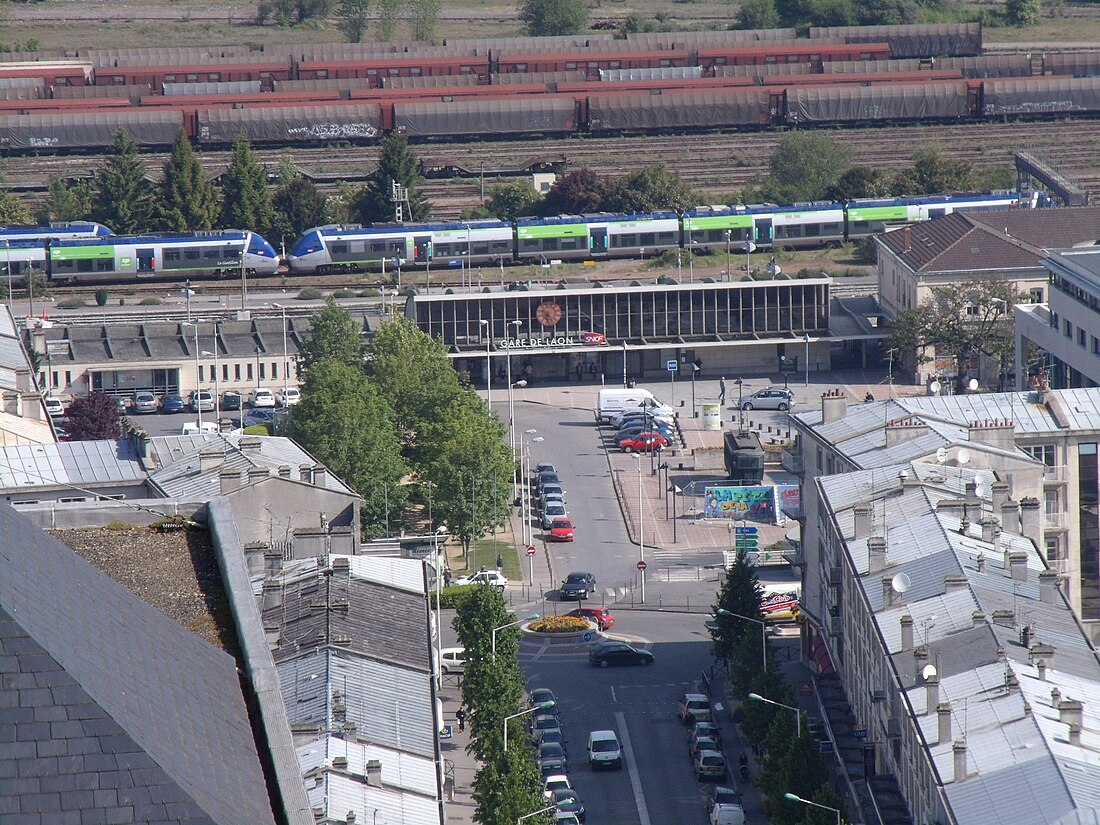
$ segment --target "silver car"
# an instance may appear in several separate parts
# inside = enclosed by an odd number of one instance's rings
[[[151,392],[141,391],[134,394],[133,398],[132,407],[133,412],[142,414],[157,413],[159,404],[157,397]]]
[[[757,391],[743,400],[742,405],[742,410],[751,410],[756,409],[785,411],[791,406],[793,399],[793,392],[783,387],[769,387]]]
[[[568,517],[568,513],[564,505],[554,502],[549,502],[544,509],[542,515],[542,525],[543,529],[549,529],[555,519]]]

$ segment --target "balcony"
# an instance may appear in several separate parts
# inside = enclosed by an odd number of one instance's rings
[[[1046,466],[1044,470],[1044,483],[1052,483],[1065,484],[1069,479],[1069,468],[1065,465],[1057,465],[1053,466]]]
[[[1069,519],[1067,514],[1058,512],[1048,512],[1044,514],[1044,528],[1047,530],[1058,531],[1069,529]]]
[[[843,627],[844,623],[839,606],[830,606],[827,613],[826,624],[829,635],[833,637],[839,637],[843,635]]]
[[[800,449],[792,451],[792,450],[785,449],[780,452],[781,464],[784,470],[795,475],[801,475],[804,470],[804,463],[802,454]]]

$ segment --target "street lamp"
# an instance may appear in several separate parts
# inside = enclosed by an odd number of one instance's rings
[[[758,701],[778,706],[795,712],[797,724],[797,737],[801,738],[801,709],[772,700],[755,693],[749,693],[747,698],[754,701]]]
[[[837,825],[841,825],[842,821],[841,816],[841,812],[836,808],[818,803],[801,797],[789,792],[785,792],[783,797],[790,801],[802,803],[806,805],[812,806],[832,811],[836,816],[836,821]]]
[[[528,621],[533,621],[540,618],[540,614],[536,613],[532,613],[525,618],[519,619],[499,627],[493,628],[491,635],[492,643],[492,656],[495,661],[496,647],[496,635],[497,631],[513,627]]]
[[[639,563],[641,603],[645,604],[645,590],[646,572],[643,565],[644,563],[644,517],[642,509],[643,505],[642,490],[642,470],[641,455],[638,453],[633,453],[634,457],[637,461],[638,473],[638,507],[639,511],[638,515],[639,533]]]
[[[726,281],[730,281],[731,279],[730,251],[731,233],[731,229],[726,229],[725,233],[727,260]]]
[[[743,379],[739,377],[734,381],[738,388],[738,404],[739,434],[744,432],[744,421],[743,398]]]
[[[511,338],[506,343],[506,368],[508,388],[508,416],[509,444],[514,463],[516,444],[515,440],[514,419],[513,385],[510,365],[511,357]],[[518,337],[519,328],[523,322],[517,319],[507,323],[515,329],[512,338]],[[514,482],[513,489],[513,500],[517,497],[517,490]],[[522,380],[516,384],[521,387],[526,386],[526,381]]]
[[[184,322],[182,326],[190,326],[194,327],[194,347],[195,357],[196,381],[194,393],[194,398],[197,415],[197,420],[199,433],[202,434],[202,405],[198,393],[201,383],[199,379],[199,365],[200,361],[199,336],[199,326],[197,321],[193,322]]]
[[[282,333],[283,355],[282,371],[283,373],[283,404],[286,405],[288,383],[287,379],[288,361],[287,334],[287,326],[286,307],[276,302],[272,302],[271,306],[280,310],[282,315]]]
[[[4,239],[5,255],[5,268],[7,277],[8,295],[8,309],[14,320],[13,311],[13,298],[12,289],[13,291],[10,254],[10,240]]]
[[[512,719],[518,718],[535,712],[541,710],[546,710],[552,708],[555,704],[552,700],[538,703],[533,706],[518,713],[506,716],[503,721],[503,749],[506,753],[508,749],[508,727],[507,722]]]
[[[259,390],[260,388],[260,361],[261,349],[257,346],[254,352],[256,363],[256,389]]]
[[[545,813],[557,810],[556,805],[551,805],[521,816],[517,818],[517,825],[522,825],[523,821],[532,817]]]
[[[736,618],[757,623],[760,627],[762,635],[762,651],[763,671],[767,672],[767,652],[766,625],[764,621],[754,618],[734,613],[719,607],[716,611],[716,615]]]
[[[747,240],[742,247],[746,254],[746,265],[745,269],[746,279],[748,279],[750,275],[750,259],[751,253],[757,249],[756,245],[751,241]]]
[[[810,337],[808,333],[805,333],[803,339],[805,346],[805,373],[804,386],[808,387],[809,383],[809,374],[810,368],[809,353]]]
[[[220,387],[218,361],[218,346],[217,323],[215,321],[214,349],[213,353],[204,350],[201,354],[204,356],[213,356],[214,360],[214,375],[215,391],[214,395],[215,407],[215,418],[216,422],[220,422]]]
[[[531,492],[527,480],[530,473],[531,459],[529,448],[531,443],[538,443],[544,440],[540,435],[533,438],[523,438],[521,448],[521,474],[523,478],[523,483],[520,489],[521,497],[521,518],[523,522],[523,537],[525,546],[532,543],[533,537],[531,526]],[[524,432],[527,437],[537,433],[537,429],[529,429]],[[526,454],[526,470],[522,464],[522,459]]]
[[[486,399],[488,411],[491,415],[492,411],[491,400],[491,383],[492,373],[490,344],[491,346],[491,330],[490,321],[486,319],[481,319],[480,324],[485,328],[484,330],[486,349],[487,373],[487,394]]]

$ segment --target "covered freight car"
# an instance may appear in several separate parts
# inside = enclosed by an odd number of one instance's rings
[[[925,84],[883,84],[871,86],[850,85],[833,87],[788,87],[786,94],[787,122],[792,125],[819,123],[851,123],[898,120],[931,120],[965,118],[969,115],[967,83],[963,82],[936,82]]]
[[[146,111],[115,110],[109,111],[15,115],[0,115],[0,148],[23,150],[101,149],[112,145],[115,134],[120,129],[128,132],[140,147],[160,147],[172,145],[184,123],[182,112],[168,110]]]
[[[1100,78],[1041,77],[1037,78],[988,80],[982,83],[983,93],[982,110],[986,117],[1008,115],[1031,115],[1061,112],[1100,112]]]
[[[1002,55],[985,55],[970,57],[948,57],[935,59],[934,64],[937,69],[958,69],[964,78],[1026,77],[1032,75],[1032,56],[1027,54],[1004,54]]]
[[[336,106],[297,106],[232,109],[218,108],[198,111],[198,139],[204,144],[231,144],[243,131],[252,143],[295,144],[350,140],[372,140],[380,136],[382,123],[380,106],[375,103]]]
[[[659,95],[590,96],[588,100],[589,130],[594,133],[605,132],[678,128],[697,128],[749,126],[756,127],[767,125],[769,121],[769,95],[767,91],[749,90],[735,90],[727,92],[669,92]]]
[[[445,137],[455,135],[487,136],[521,134],[569,134],[577,127],[576,102],[569,96],[547,95],[543,96],[529,95],[521,98],[464,99],[441,103],[431,102],[395,103],[393,107],[394,117],[394,131],[414,137]]]
[[[982,53],[982,28],[980,23],[963,23],[959,24],[929,24],[862,26],[810,27],[809,34],[810,39],[838,40],[849,43],[888,43],[891,48],[891,57],[900,58],[947,56],[974,56]]]
[[[1084,51],[1080,52],[1063,52],[1046,54],[1043,58],[1043,73],[1047,75],[1063,75],[1081,78],[1100,75],[1100,51]]]

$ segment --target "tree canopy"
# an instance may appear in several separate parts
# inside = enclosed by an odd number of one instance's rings
[[[234,142],[232,159],[223,184],[224,197],[220,220],[220,225],[225,228],[250,229],[268,235],[274,224],[274,213],[267,185],[267,173],[263,166],[255,159],[247,136],[242,131]]]
[[[114,400],[103,392],[96,391],[84,396],[76,396],[67,408],[68,430],[70,436],[74,441],[116,439],[121,436],[120,419],[117,406]]]
[[[94,213],[93,198],[95,190],[94,180],[88,178],[76,180],[71,182],[56,174],[51,174],[48,179],[47,196],[37,215],[39,222],[84,220]]]
[[[306,375],[314,365],[326,360],[335,360],[362,371],[363,365],[363,346],[360,335],[360,328],[349,313],[330,296],[326,301],[325,306],[312,318],[311,335],[302,345],[300,351],[300,366]]]
[[[390,222],[394,220],[394,204],[391,200],[391,185],[393,181],[406,187],[409,199],[409,208],[403,216],[404,221],[423,221],[430,217],[431,205],[418,190],[423,181],[420,162],[410,148],[406,136],[390,132],[382,141],[378,168],[371,175],[366,185],[355,192],[350,207],[354,219],[365,223]]]
[[[320,190],[315,183],[300,174],[289,156],[284,156],[280,165],[280,183],[271,199],[274,212],[275,229],[281,239],[295,238],[311,227],[322,225],[328,222],[328,199]],[[274,237],[268,240],[278,240]]]
[[[783,135],[769,163],[770,173],[765,189],[769,196],[778,203],[787,203],[821,199],[825,197],[830,187],[837,183],[840,177],[851,165],[851,153],[847,147],[823,133],[810,131],[797,131]]]
[[[948,154],[940,147],[934,144],[928,144],[917,149],[912,156],[913,165],[909,170],[899,171],[895,188],[901,194],[934,194],[971,191],[975,188],[976,180],[973,167],[969,162],[955,158]]]
[[[195,153],[185,132],[181,129],[178,134],[171,154],[164,167],[164,178],[160,188],[160,196],[156,203],[157,221],[163,230],[174,232],[187,232],[209,230],[213,228],[219,212],[218,196],[212,184],[207,180],[201,160]]]
[[[589,12],[586,0],[520,0],[518,7],[519,16],[524,26],[525,33],[531,36],[556,36],[582,33],[588,28]]]
[[[117,233],[137,233],[149,229],[152,207],[152,188],[145,177],[145,169],[138,159],[138,145],[127,131],[119,129],[115,135],[107,164],[97,177],[97,186],[92,202],[92,219],[105,224]]]
[[[602,209],[612,182],[608,177],[600,175],[591,169],[585,168],[560,176],[544,197],[540,209],[542,215],[582,214],[595,212]]]
[[[606,211],[630,213],[648,212],[666,210],[682,210],[696,204],[697,195],[682,179],[677,173],[669,171],[663,164],[656,164],[627,175],[616,180],[605,197],[603,207]]]
[[[508,183],[503,183],[495,185],[490,189],[488,199],[482,208],[486,215],[503,220],[510,220],[523,216],[529,216],[535,213],[537,205],[541,203],[541,198],[528,181],[521,180]]]

